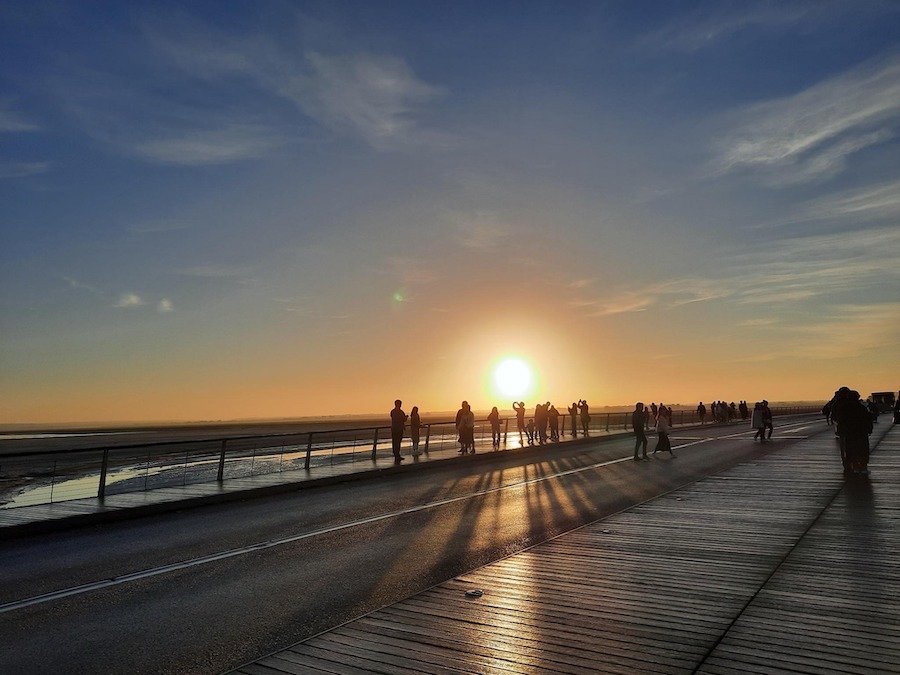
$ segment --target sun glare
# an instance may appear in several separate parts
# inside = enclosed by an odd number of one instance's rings
[[[530,368],[523,360],[515,358],[508,358],[498,364],[494,372],[494,382],[499,392],[506,396],[518,397],[524,395],[528,390],[532,380],[532,373]]]

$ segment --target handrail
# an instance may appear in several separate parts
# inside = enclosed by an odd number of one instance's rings
[[[10,489],[23,488],[29,473],[37,475],[37,481],[50,479],[49,501],[36,503],[49,503],[87,496],[82,485],[78,494],[64,489],[67,483],[82,483],[94,476],[94,495],[102,499],[108,495],[110,482],[120,481],[119,491],[146,491],[152,475],[155,479],[181,470],[183,483],[222,482],[230,477],[225,474],[231,462],[233,475],[241,463],[250,460],[250,475],[301,469],[311,471],[313,453],[327,457],[330,438],[330,462],[355,462],[357,455],[363,458],[362,448],[371,442],[371,451],[365,453],[372,463],[377,461],[379,449],[389,448],[391,442],[390,425],[382,425],[249,435],[219,436],[195,439],[98,446],[85,448],[41,450],[0,455],[0,486],[4,479],[13,485]],[[422,423],[423,452],[429,454],[439,442],[441,451],[447,442],[452,449],[456,446],[455,424],[452,420]],[[631,411],[611,411],[591,414],[589,430],[595,433],[621,429],[627,432],[631,423]],[[695,410],[674,410],[673,426],[689,426],[701,423]],[[821,412],[817,406],[791,406],[772,409],[773,416]],[[486,420],[478,420],[476,444],[483,446],[492,441]],[[502,446],[508,447],[510,420],[515,427],[516,417],[501,417]],[[137,467],[144,472],[143,489],[124,489],[122,483],[133,480],[138,475]],[[566,428],[570,415],[560,413],[560,441],[568,442]],[[195,448],[184,451],[183,461],[172,462],[170,457],[187,446]],[[215,463],[215,477],[204,478],[207,465]],[[4,476],[11,466],[22,469],[19,476]],[[52,469],[44,467],[39,462],[54,459]],[[404,449],[410,449],[409,433],[404,436]],[[113,472],[128,475],[124,478],[109,478]],[[68,460],[61,470],[55,458]],[[747,421],[736,419],[725,424],[732,425]],[[579,419],[576,435],[583,436]],[[524,441],[514,441],[514,446],[525,446]],[[278,468],[271,468],[278,457]],[[257,473],[257,461],[263,466]],[[279,452],[278,441],[283,441]]]

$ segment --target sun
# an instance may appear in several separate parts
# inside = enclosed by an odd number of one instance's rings
[[[507,358],[498,364],[494,371],[494,382],[499,392],[506,396],[516,397],[524,395],[528,390],[532,381],[532,370],[523,360],[516,358]]]

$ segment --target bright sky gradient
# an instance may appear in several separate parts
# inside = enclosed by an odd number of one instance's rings
[[[656,401],[825,399],[841,384],[867,393],[900,387],[900,3],[896,1],[722,2],[268,2],[221,0],[151,3],[14,0],[0,4],[0,422],[198,420],[384,412],[399,398],[425,411],[455,410],[463,397],[479,410],[511,403],[496,393],[491,369],[507,357],[521,357],[535,369],[531,398],[563,405],[584,397],[594,406]]]

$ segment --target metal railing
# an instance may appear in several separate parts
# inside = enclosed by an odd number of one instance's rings
[[[393,461],[390,426],[356,428],[136,444],[80,449],[49,450],[0,455],[0,508],[11,508],[91,497],[100,497],[192,484],[211,483],[290,471],[312,472],[328,467],[362,464],[369,468],[380,460]],[[422,425],[418,450],[431,459],[454,456],[459,447],[454,422],[434,422]],[[591,413],[587,436],[594,436],[630,430],[632,411]],[[520,435],[515,417],[501,418],[501,448],[509,451],[541,443],[536,434],[531,444],[525,434]],[[573,433],[572,416],[559,415],[559,439],[547,442],[561,442],[585,437],[580,417],[575,419],[576,427]],[[493,449],[491,424],[483,420],[475,423],[475,450]],[[694,410],[674,410],[673,426],[689,426],[703,423]],[[816,413],[820,410],[814,405],[772,409],[774,416]],[[402,452],[407,455],[412,451],[408,428],[402,443]],[[740,424],[739,418],[729,423]],[[646,425],[652,429],[652,420]]]

